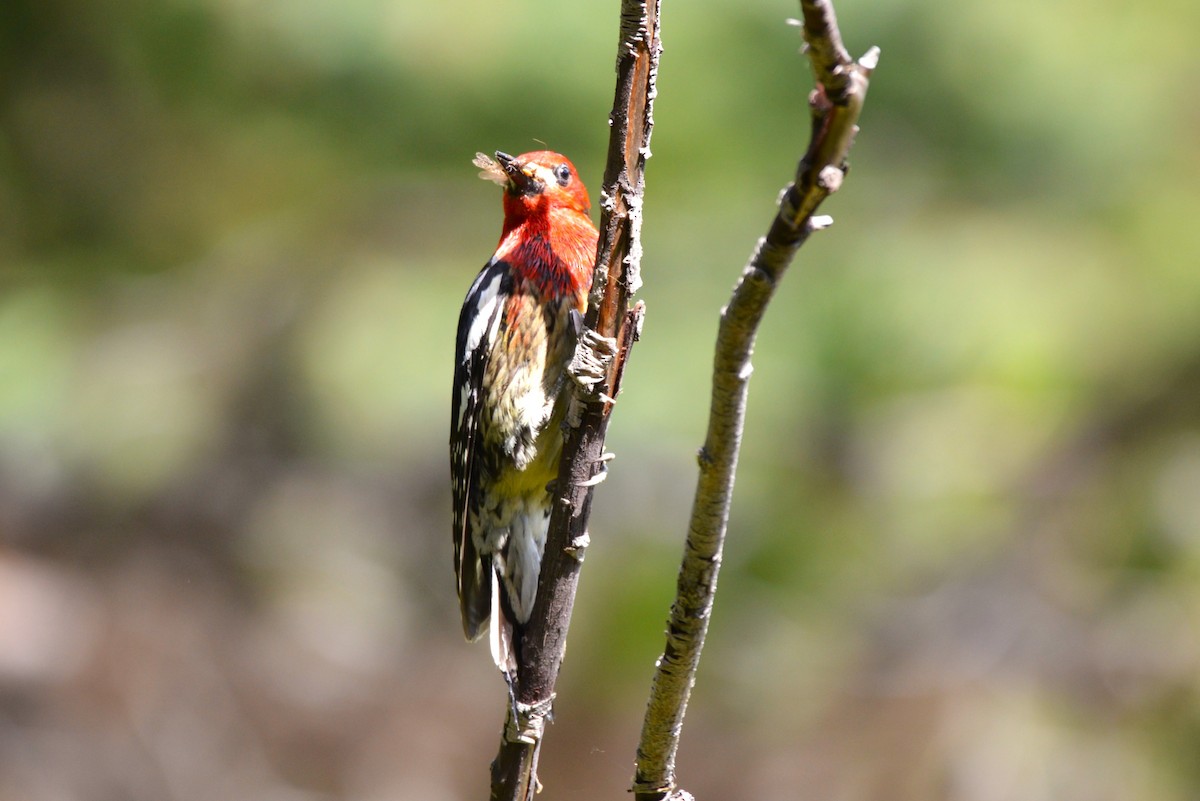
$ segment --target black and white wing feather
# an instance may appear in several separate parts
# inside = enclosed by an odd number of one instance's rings
[[[464,631],[469,640],[477,639],[487,625],[492,603],[492,556],[480,553],[472,531],[473,510],[478,508],[479,472],[476,448],[479,444],[481,409],[485,390],[483,383],[490,354],[495,344],[506,299],[511,293],[512,280],[509,265],[501,261],[490,261],[478,275],[467,294],[460,315],[457,333],[450,446],[453,519],[454,560]]]

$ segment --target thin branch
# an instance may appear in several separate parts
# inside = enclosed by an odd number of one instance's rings
[[[593,488],[604,475],[606,429],[628,353],[638,334],[643,311],[640,303],[628,310],[629,298],[639,287],[641,213],[645,166],[653,124],[652,111],[659,54],[659,0],[622,0],[616,88],[610,122],[611,134],[601,198],[601,220],[597,259],[582,343],[597,347],[608,343],[608,354],[600,347],[605,377],[592,391],[574,390],[536,598],[528,626],[515,633],[517,661],[515,692],[497,756],[492,765],[491,799],[530,801],[538,788],[536,769],[546,721],[550,715],[581,566],[586,549]]]
[[[710,619],[722,554],[744,420],[754,340],[766,307],[795,253],[811,232],[830,225],[831,219],[813,216],[820,203],[839,187],[845,174],[845,161],[857,129],[856,124],[879,52],[873,47],[858,63],[852,61],[843,46],[830,0],[801,0],[804,35],[817,86],[809,98],[813,127],[809,148],[797,167],[795,179],[782,193],[778,211],[765,238],[760,239],[721,317],[715,353],[710,418],[705,444],[699,455],[699,478],[664,651],[655,673],[638,750],[633,788],[637,801],[691,798],[676,786],[675,761],[683,721]]]

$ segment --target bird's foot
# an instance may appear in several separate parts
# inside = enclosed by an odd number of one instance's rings
[[[567,369],[567,375],[585,392],[608,402],[612,401],[597,389],[606,378],[617,351],[616,339],[602,336],[594,330],[585,327],[581,315],[573,311],[571,317],[576,336],[575,350]]]

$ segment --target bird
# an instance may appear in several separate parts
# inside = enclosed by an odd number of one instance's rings
[[[503,186],[503,224],[498,246],[469,288],[458,321],[451,411],[450,454],[455,575],[465,637],[473,642],[488,630],[492,658],[506,677],[515,677],[514,630],[528,624],[535,599],[552,504],[549,486],[557,477],[563,438],[562,424],[570,394],[565,389],[578,318],[585,310],[594,268],[598,233],[589,216],[589,195],[572,162],[557,152],[542,150],[515,156],[496,150],[494,160],[481,152],[475,159],[481,177]]]

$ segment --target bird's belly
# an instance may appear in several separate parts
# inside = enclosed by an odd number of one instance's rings
[[[533,435],[532,444],[527,451],[519,449],[514,455],[528,458],[501,460],[493,477],[492,486],[499,494],[515,497],[528,497],[546,494],[546,485],[557,477],[562,438],[560,427],[561,416],[552,414]],[[523,431],[517,435],[518,439],[527,436],[527,432]]]
[[[541,488],[556,475],[561,445],[561,410],[557,409],[568,354],[564,337],[549,335],[565,323],[565,309],[544,310],[510,315],[501,337],[502,343],[491,353],[484,381],[485,394],[480,430],[485,444],[482,452],[495,454],[496,464],[485,466],[496,489],[522,494]],[[516,302],[532,304],[532,299],[524,297]]]

